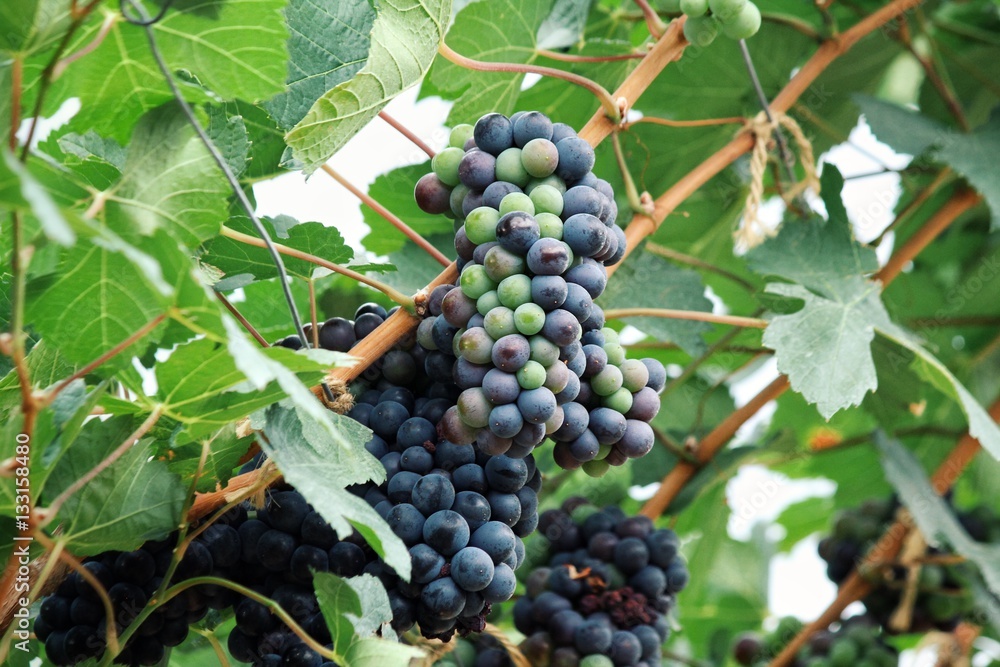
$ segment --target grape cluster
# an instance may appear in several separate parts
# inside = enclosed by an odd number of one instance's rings
[[[687,585],[688,571],[678,554],[679,538],[669,529],[655,529],[651,520],[642,516],[628,517],[616,506],[600,510],[572,499],[561,510],[549,510],[540,517],[540,530],[549,542],[548,565],[532,572],[527,580],[527,594],[516,602],[513,609],[515,627],[528,637],[520,647],[532,664],[576,664],[600,667],[604,665],[652,667],[661,664],[661,646],[668,636],[667,616],[675,604],[675,596]]]
[[[693,44],[703,47],[713,42],[720,32],[730,39],[737,40],[747,39],[757,33],[760,28],[762,19],[760,11],[752,0],[679,0],[676,7],[688,17],[683,30],[686,39]]]
[[[604,312],[593,301],[606,289],[606,266],[620,261],[626,250],[625,234],[615,223],[618,211],[610,184],[593,176],[594,150],[569,127],[534,111],[512,115],[487,114],[473,126],[458,126],[451,132],[450,145],[432,160],[433,173],[422,176],[415,189],[416,202],[427,212],[452,214],[461,221],[455,239],[461,276],[457,286],[439,286],[429,297],[430,316],[417,328],[418,343],[429,350],[425,371],[434,378],[450,377],[462,392],[443,423],[444,434],[455,443],[472,443],[487,454],[522,458],[549,435],[563,443],[556,458],[566,468],[597,460],[588,470],[599,474],[607,465],[645,454],[652,445],[652,432],[646,423],[657,412],[665,371],[656,360],[627,361],[614,331],[604,327]]]
[[[879,624],[868,615],[852,617],[840,622],[836,628],[824,630],[813,634],[791,663],[791,667],[853,667],[860,664],[869,667],[896,667],[899,660],[898,652],[886,642]],[[800,621],[792,617],[787,617],[780,620],[775,631],[765,636],[750,632],[739,637],[733,647],[733,658],[741,665],[748,667],[762,667],[768,664],[803,627]]]
[[[870,499],[858,507],[843,511],[835,519],[832,533],[819,543],[819,554],[826,563],[828,577],[835,583],[841,583],[864,557],[892,521],[899,506],[897,499]],[[915,631],[950,630],[973,609],[973,599],[965,585],[967,576],[959,564],[934,563],[934,557],[948,555],[937,548],[929,548],[927,554],[929,560],[920,567],[910,629]],[[876,587],[863,601],[870,614],[885,626],[899,606],[908,583],[908,570],[903,564],[871,571]],[[957,511],[957,518],[974,539],[984,542],[1000,542],[1000,519],[988,508],[980,507],[968,512]]]
[[[34,626],[36,637],[44,644],[48,660],[57,665],[71,665],[104,655],[107,620],[98,592],[76,571],[64,579],[53,594],[42,601]],[[108,552],[84,561],[83,566],[105,589],[114,609],[114,623],[119,634],[132,624],[161,585],[171,563],[177,536],[173,535],[161,541],[149,542],[133,552]],[[166,648],[178,645],[187,638],[189,624],[199,621],[212,609],[223,609],[231,605],[236,597],[230,590],[209,586],[198,586],[187,589],[148,616],[115,660],[120,665],[156,665],[162,660]],[[237,507],[225,514],[190,543],[173,576],[172,583],[206,575],[231,577],[240,571],[241,543],[237,528],[246,518],[245,508]]]

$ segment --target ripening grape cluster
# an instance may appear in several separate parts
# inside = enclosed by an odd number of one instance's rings
[[[899,661],[898,651],[886,642],[880,626],[875,620],[865,614],[839,621],[834,628],[814,633],[790,664],[793,667],[854,667],[859,664],[868,667],[896,667]],[[787,617],[780,620],[775,631],[767,635],[748,633],[738,638],[733,647],[733,656],[738,663],[747,667],[763,667],[776,657],[784,647],[803,627],[800,621],[792,617]]]
[[[961,564],[947,563],[948,552],[931,546],[927,551],[928,562],[921,564],[909,630],[918,631],[951,630],[974,609],[974,601],[967,585],[968,574]],[[840,584],[862,560],[893,520],[900,505],[895,498],[868,500],[858,507],[845,510],[835,518],[832,534],[820,541],[819,554],[826,563],[828,577],[835,583]],[[870,615],[888,628],[890,618],[900,606],[907,586],[908,569],[902,563],[870,572],[875,588],[863,601]],[[967,512],[956,511],[957,518],[973,539],[986,543],[1000,541],[1000,519],[987,507],[979,507]],[[935,556],[944,556],[940,562],[934,562]]]
[[[620,261],[627,247],[624,232],[615,224],[617,210],[610,184],[593,176],[594,152],[569,126],[551,122],[542,112],[518,112],[510,118],[496,113],[484,116],[473,126],[458,126],[451,132],[450,145],[432,160],[433,172],[421,178],[414,193],[418,204],[427,212],[454,215],[459,221],[455,241],[461,275],[457,286],[439,286],[429,297],[430,316],[419,325],[417,342],[429,350],[426,371],[430,377],[451,377],[462,392],[444,420],[444,433],[453,443],[473,443],[486,454],[523,458],[550,435],[556,441],[555,460],[565,468],[585,467],[593,475],[647,453],[654,443],[649,421],[657,412],[665,377],[663,366],[653,359],[627,360],[614,330],[604,327],[604,311],[594,303],[607,284],[606,266]]]
[[[749,39],[759,31],[762,19],[760,11],[752,0],[680,0],[671,4],[676,6],[668,8],[673,11],[680,11],[687,16],[683,31],[686,39],[696,46],[705,47],[715,40],[720,33],[733,40]]]
[[[651,520],[643,516],[628,517],[618,507],[596,508],[576,498],[559,509],[542,513],[539,532],[547,538],[549,546],[547,566],[535,569],[527,579],[527,594],[516,601],[513,610],[515,627],[527,636],[520,648],[532,664],[578,664],[593,667],[632,666],[655,667],[661,664],[661,647],[669,632],[666,616],[675,605],[677,595],[688,583],[688,572],[678,553],[679,539],[671,529],[655,529]]]

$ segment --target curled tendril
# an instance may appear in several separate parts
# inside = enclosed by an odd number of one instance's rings
[[[119,0],[119,4],[120,12],[126,21],[131,24],[142,27],[149,27],[161,21],[173,3],[173,0],[164,0],[159,12],[151,18],[146,16],[145,12],[141,5],[135,0]],[[138,16],[130,14],[128,7],[135,11]]]

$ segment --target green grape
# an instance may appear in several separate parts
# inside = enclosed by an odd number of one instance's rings
[[[607,461],[594,459],[583,463],[582,466],[583,471],[590,477],[599,478],[604,476],[610,468],[610,465]]]
[[[659,3],[659,8],[663,11],[669,13],[676,13],[681,11],[680,6],[680,0],[661,0]]]
[[[501,281],[497,289],[498,295],[502,304],[508,308],[513,310],[524,304],[531,302],[531,280],[528,276],[521,274],[513,275]]]
[[[529,196],[537,214],[546,213],[558,216],[562,213],[563,207],[563,198],[561,193],[553,187],[549,185],[542,185],[532,190]]]
[[[433,171],[443,183],[449,186],[455,186],[459,184],[458,167],[465,153],[461,148],[449,147],[437,153],[432,159],[431,164]]]
[[[559,216],[551,213],[542,212],[535,215],[535,219],[539,226],[541,238],[553,238],[558,240],[562,240],[563,227],[563,223]]]
[[[591,378],[590,382],[591,387],[595,394],[603,397],[612,395],[622,387],[623,378],[621,372],[618,367],[612,365],[608,365],[599,373]]]
[[[709,7],[709,0],[680,0],[679,5],[680,10],[687,16],[692,18],[704,16],[708,11]]]
[[[485,206],[481,206],[471,211],[468,216],[465,222],[465,226],[466,234],[471,242],[477,245],[494,241],[496,241],[496,228],[500,215],[495,209]]]
[[[457,218],[461,218],[464,216],[463,209],[463,202],[465,197],[471,190],[469,187],[463,184],[459,183],[452,190],[449,200],[451,211]]]
[[[497,283],[490,278],[487,274],[484,267],[480,265],[469,264],[463,269],[460,280],[460,285],[463,293],[468,297],[472,299],[477,299],[481,296],[492,290],[497,289]]]
[[[709,0],[709,7],[713,15],[725,24],[727,22],[741,12],[749,0]]]
[[[618,364],[623,374],[623,387],[632,393],[640,391],[647,383],[649,379],[649,372],[647,367],[640,361],[636,359],[628,359]]]
[[[561,195],[564,195],[567,189],[565,181],[553,174],[543,178],[532,178],[528,183],[524,191],[530,195],[534,190],[536,188],[542,185],[548,185],[553,187],[560,192]]]
[[[459,124],[453,128],[449,136],[449,146],[457,148],[464,149],[465,144],[469,139],[473,137],[474,130],[474,126],[469,124]]]
[[[535,206],[530,196],[519,192],[511,192],[503,197],[500,203],[500,207],[499,212],[501,216],[511,212],[517,211],[526,212],[532,216],[535,211]]]
[[[559,347],[541,335],[534,335],[529,338],[530,352],[530,359],[538,362],[546,367],[558,361],[560,353]]]
[[[524,273],[526,264],[524,258],[511,252],[500,246],[495,246],[488,251],[485,256],[483,265],[490,278],[499,282],[510,276]]]
[[[500,153],[496,160],[495,173],[497,180],[509,182],[523,188],[529,183],[530,176],[523,166],[521,159],[521,148],[512,147],[507,149]]]
[[[519,332],[526,336],[532,336],[540,332],[545,322],[545,312],[541,307],[534,303],[529,302],[518,306],[515,310],[515,324]]]
[[[497,293],[494,289],[485,293],[477,299],[477,312],[485,317],[488,312],[494,308],[502,306]]]
[[[497,340],[506,335],[517,333],[513,310],[502,306],[499,306],[489,311],[484,317],[484,327],[489,335],[495,340]]]
[[[609,327],[604,327],[600,330],[604,338],[606,344],[613,343],[619,343],[619,337],[618,332],[613,329]]]
[[[833,644],[830,649],[829,660],[833,667],[853,667],[857,661],[859,656],[858,646],[853,642],[848,640],[842,640]]]
[[[736,40],[746,39],[757,33],[761,25],[761,15],[759,10],[753,2],[748,2],[741,11],[722,25],[722,31],[728,38]]]
[[[554,172],[558,164],[558,152],[555,145],[549,139],[537,138],[528,142],[523,148],[521,154],[521,162],[527,172],[535,178],[545,178]]]
[[[720,30],[718,20],[713,17],[707,16],[698,16],[689,18],[684,25],[683,31],[686,39],[693,44],[701,47],[705,47],[712,43],[718,35]]]
[[[590,655],[583,658],[579,663],[579,667],[614,667],[614,663],[609,657],[598,654]]]
[[[608,356],[608,363],[612,365],[619,366],[626,360],[626,354],[624,349],[618,342],[606,342],[603,348]]]
[[[523,367],[516,372],[518,382],[522,389],[529,390],[541,387],[544,383],[546,375],[545,368],[537,362],[529,360]]]
[[[608,456],[612,449],[614,445],[600,445],[598,452],[594,460],[604,460]]]
[[[460,328],[456,333],[452,340],[452,355],[456,357],[462,356],[461,351],[460,344],[460,340],[462,336],[466,333],[467,329],[465,328]]]
[[[609,396],[605,396],[602,400],[602,405],[623,414],[627,413],[631,409],[633,401],[632,393],[626,388],[622,387]]]

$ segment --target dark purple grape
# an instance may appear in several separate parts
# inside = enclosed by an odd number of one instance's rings
[[[529,423],[536,424],[542,424],[550,419],[555,412],[557,405],[555,395],[545,387],[540,387],[535,389],[523,391],[518,398],[517,406],[524,420]]]
[[[458,176],[462,183],[474,191],[481,191],[495,181],[495,174],[496,158],[488,152],[481,150],[466,153],[458,166]],[[450,203],[446,209],[450,211]]]
[[[593,148],[584,140],[578,137],[565,137],[555,144],[558,151],[558,166],[555,172],[559,177],[568,182],[583,178],[593,167],[595,162],[595,156]]]
[[[550,311],[546,316],[545,323],[541,333],[552,342],[561,347],[579,340],[582,331],[580,323],[573,314],[566,310],[560,308]]]
[[[540,238],[531,245],[527,252],[527,264],[529,269],[538,276],[561,276],[570,266],[570,253],[567,245],[562,242],[552,238]]]
[[[540,232],[538,224],[532,215],[521,211],[513,211],[502,216],[497,224],[496,232],[498,243],[510,252],[523,256],[527,254],[535,242],[540,240]]]
[[[495,181],[485,188],[483,195],[483,205],[499,210],[501,201],[505,195],[515,192],[519,193],[523,191],[515,184],[504,181]]]
[[[513,145],[513,127],[511,121],[504,115],[497,113],[490,113],[480,118],[474,126],[474,135],[475,144],[479,149],[495,156]]]
[[[595,299],[603,293],[607,283],[607,274],[603,266],[593,260],[588,258],[584,258],[582,263],[569,269],[564,276],[568,283],[575,283],[581,286]]]
[[[341,317],[335,317],[323,322],[318,334],[319,344],[321,348],[334,351],[345,352],[349,351],[357,341],[353,323]]]
[[[568,286],[564,279],[558,275],[535,275],[531,280],[531,294],[532,302],[540,306],[547,311],[555,310],[564,304],[568,295]],[[533,248],[541,243],[544,239],[537,242]],[[528,252],[530,258],[532,250]]]
[[[540,112],[536,111],[530,111],[522,114],[512,123],[513,139],[516,146],[522,147],[533,139],[540,138],[551,140],[553,131],[553,124],[549,118]]]
[[[451,211],[450,201],[451,191],[434,173],[428,173],[419,179],[415,187],[414,196],[417,204],[424,212],[434,215],[444,214]]]
[[[577,214],[588,214],[594,216],[599,216],[603,208],[600,193],[590,187],[578,185],[568,189],[563,197],[564,201],[562,216],[565,220]]]
[[[563,239],[578,257],[591,257],[599,253],[607,240],[608,230],[598,217],[585,213],[579,213],[566,219],[563,230]]]

